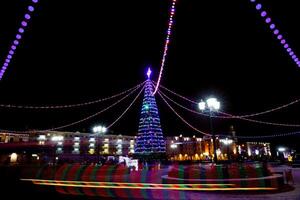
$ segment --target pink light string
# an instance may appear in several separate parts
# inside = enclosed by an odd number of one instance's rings
[[[46,132],[50,131],[59,130],[65,128],[70,127],[77,124],[84,122],[99,115],[104,112],[112,108],[117,105],[121,102],[127,98],[141,87],[141,86],[137,88],[136,88],[129,93],[128,94],[117,101],[109,106],[91,115],[77,121],[63,125],[53,128],[49,129],[39,130],[34,130],[35,133],[36,132]],[[29,133],[34,132],[32,131],[19,131],[5,130],[1,129],[0,131],[2,132],[19,133]],[[140,92],[141,93],[144,89],[145,85],[144,84]]]
[[[43,130],[46,131],[50,131],[57,130],[65,128],[81,123],[97,116],[106,111],[115,106],[125,99],[127,98],[138,89],[139,88],[137,88],[113,104],[112,104],[109,106],[94,114],[84,118],[78,121],[64,125],[49,129],[47,130]],[[143,87],[140,92],[144,90],[144,87]]]
[[[110,128],[122,118],[133,105],[140,96],[144,89],[145,89],[145,84],[142,89],[130,104],[118,118],[113,122],[109,125],[108,124],[107,128]]]
[[[262,121],[258,120],[250,119],[238,116],[236,116],[223,112],[220,111],[216,112],[224,115],[226,116],[211,116],[215,118],[226,119],[237,119],[260,124],[276,126],[289,127],[300,127],[300,124],[290,124],[278,123]],[[162,95],[169,100],[178,106],[190,112],[200,115],[204,116],[209,117],[209,115],[204,114],[200,112],[195,111],[184,106],[173,100],[164,93],[159,90],[161,94]],[[193,100],[189,100],[190,103]],[[187,99],[185,96],[184,99]],[[172,94],[177,94],[175,93],[174,93]],[[178,96],[181,97],[181,96],[182,95]],[[197,104],[196,101],[195,104]]]
[[[60,105],[42,106],[21,105],[4,104],[0,104],[0,107],[5,108],[7,108],[12,109],[10,108],[17,109],[63,109],[70,108],[81,107],[99,103],[101,102],[110,100],[128,93],[129,92],[138,88],[145,84],[146,81],[143,82],[133,87],[116,94],[111,96],[99,99],[92,101],[81,103],[74,104]]]
[[[300,134],[300,131],[295,131],[297,132],[280,133],[267,135],[253,136],[235,136],[238,138],[242,138],[249,139],[254,138],[252,139],[261,138],[267,138],[280,137],[291,136],[295,135]],[[179,118],[188,126],[192,129],[202,134],[206,135],[211,136],[211,135],[200,130],[194,127],[186,121],[183,117],[178,114],[172,106],[168,103],[166,99],[164,99],[164,95],[167,99],[168,97],[163,94],[159,89],[158,92],[160,96],[168,106],[177,116]],[[194,113],[201,114],[201,113],[194,111],[193,111]],[[221,136],[227,136],[225,135],[218,135]]]
[[[170,38],[172,34],[173,27],[174,21],[173,19],[175,14],[175,10],[176,2],[178,0],[172,0],[172,5],[169,14],[169,21],[165,43],[163,54],[161,62],[160,71],[158,79],[157,84],[153,93],[153,95],[155,95],[157,91],[160,84],[160,83],[162,76],[167,55],[170,41]]]
[[[163,96],[163,94],[162,96],[159,90],[158,93],[160,97],[161,97],[164,102],[175,115],[184,123],[189,127],[195,131],[200,133],[204,135],[211,136],[211,134],[207,133],[196,128],[186,121],[181,115],[177,113],[175,109],[171,106]]]
[[[267,135],[253,136],[235,136],[235,137],[243,139],[255,139],[266,138],[281,137],[291,136],[300,134],[300,131],[295,131],[297,132],[280,133]],[[225,135],[219,135],[222,136],[227,136]],[[231,135],[230,137],[232,137]]]
[[[280,45],[284,48],[291,58],[297,65],[299,68],[300,66],[300,61],[296,54],[295,54],[293,50],[287,42],[287,41],[280,32],[278,28],[277,29],[275,23],[273,23],[271,17],[269,17],[267,11],[263,10],[263,7],[261,3],[256,3],[256,0],[251,0],[249,1],[255,4],[255,7],[257,11],[258,11],[260,15],[264,20],[264,21],[269,27],[269,28],[273,33],[273,34],[277,39],[280,43]]]
[[[297,99],[293,101],[288,103],[271,109],[264,111],[250,114],[242,115],[234,115],[226,113],[220,112],[218,113],[223,114],[227,116],[214,116],[212,117],[221,118],[226,118],[230,119],[235,118],[245,118],[257,116],[266,114],[283,109],[293,105],[300,102],[300,99]],[[162,88],[167,91],[176,96],[191,103],[199,105],[197,104],[199,103],[195,101],[181,95],[161,85],[160,88]],[[202,115],[207,116],[209,115],[202,114]]]
[[[19,45],[26,28],[31,18],[31,13],[33,13],[35,9],[34,4],[39,3],[38,2],[38,0],[32,0],[32,2],[33,4],[29,5],[27,9],[27,13],[24,15],[24,19],[22,20],[21,25],[18,29],[18,33],[17,33],[15,38],[13,41],[7,56],[6,57],[0,71],[0,80],[2,80],[4,74],[11,61],[16,50]]]
[[[275,126],[290,127],[300,127],[300,124],[289,124],[279,123],[269,122],[257,120],[245,118],[236,116],[223,112],[218,111],[218,113],[220,113],[230,117],[234,119],[234,118],[250,122],[261,124]]]

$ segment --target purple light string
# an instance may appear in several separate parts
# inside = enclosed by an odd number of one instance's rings
[[[172,0],[172,4],[169,15],[169,20],[167,32],[167,36],[166,37],[164,49],[162,58],[161,63],[160,71],[158,79],[157,84],[153,93],[153,95],[155,95],[159,87],[160,82],[161,80],[162,74],[164,67],[166,58],[168,51],[168,49],[170,41],[170,37],[172,34],[172,28],[174,23],[173,19],[175,14],[175,10],[176,2],[178,0]]]
[[[263,7],[261,3],[257,3],[256,0],[251,0],[249,1],[255,4],[256,11],[257,10],[260,14],[260,16],[264,19],[265,23],[269,26],[269,28],[273,33],[274,37],[275,36],[286,51],[294,62],[300,67],[300,62],[299,58],[295,54],[293,50],[287,42],[286,40],[280,32],[278,28],[276,26],[274,22],[273,24],[271,17],[269,17],[267,11],[263,10]]]
[[[27,11],[22,21],[21,20],[21,25],[18,29],[18,34],[17,32],[16,36],[11,45],[7,55],[1,68],[0,75],[0,80],[2,80],[2,78],[6,70],[10,63],[12,58],[15,53],[16,50],[19,45],[26,28],[31,18],[31,14],[34,12],[35,8],[34,9],[34,4],[38,3],[38,0],[32,0],[31,5],[30,5],[27,7]]]

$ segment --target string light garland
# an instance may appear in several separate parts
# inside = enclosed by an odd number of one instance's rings
[[[246,118],[236,116],[223,112],[219,111],[217,112],[228,116],[234,119],[234,118],[250,122],[261,124],[275,126],[290,127],[300,127],[300,124],[287,124],[281,123],[269,122],[257,120]],[[224,118],[223,116],[222,118]]]
[[[257,116],[266,114],[283,109],[300,102],[300,99],[297,99],[293,101],[283,105],[264,111],[250,114],[244,115],[234,115],[219,111],[217,111],[221,114],[225,115],[227,116],[213,116],[211,117],[220,118],[226,118],[230,119],[237,118],[245,118]],[[194,104],[198,105],[198,102],[195,101],[181,95],[161,85],[160,88],[162,88],[167,91],[174,95],[179,97],[182,99]],[[208,116],[210,115],[206,115],[202,113],[200,114],[204,116]],[[195,112],[197,111],[192,111]]]
[[[285,50],[289,55],[293,61],[297,64],[298,67],[300,67],[300,61],[298,57],[294,52],[293,50],[287,42],[287,41],[277,27],[272,21],[271,17],[269,17],[267,11],[263,9],[263,7],[261,3],[257,3],[257,1],[255,0],[250,0],[251,3],[255,4],[255,8],[260,15],[264,20],[265,24],[267,24],[269,29],[271,30],[273,34],[280,43],[280,44]]]
[[[58,105],[52,106],[54,105],[48,106],[40,106],[22,105],[3,104],[0,104],[0,107],[3,108],[7,108],[12,109],[10,108],[17,109],[65,109],[70,108],[81,107],[90,105],[113,99],[117,97],[121,96],[128,93],[129,92],[139,88],[143,85],[145,84],[145,80],[144,82],[137,85],[133,87],[121,92],[111,96],[104,98],[99,99],[92,101],[82,103],[63,105]]]
[[[203,113],[204,112],[199,112],[188,108],[180,104],[172,99],[163,92],[160,90],[159,91],[161,94],[162,95],[167,99],[176,105],[190,112],[200,115],[207,117],[209,117],[211,116]],[[213,117],[212,115],[211,117]]]
[[[145,84],[142,89],[130,104],[118,118],[113,122],[109,125],[108,124],[107,128],[110,128],[122,118],[132,106],[136,101],[139,97],[145,88]]]
[[[300,134],[300,131],[296,131],[298,132],[293,132],[283,133],[268,135],[252,136],[234,136],[241,139],[254,139],[267,138],[282,137],[291,136]],[[229,136],[227,135],[219,135],[222,136]]]
[[[270,138],[279,137],[290,136],[300,134],[300,131],[296,131],[298,132],[292,132],[276,134],[269,135],[255,136],[237,136],[235,137],[243,139],[248,139],[255,138],[253,139],[260,138]],[[179,118],[191,128],[194,130],[203,134],[204,132],[199,130],[191,125],[176,112],[170,105],[170,104],[168,105],[168,103],[166,99],[164,99],[164,97],[170,100],[178,105],[183,108],[186,109],[185,107],[179,104],[171,99],[166,95],[164,94],[159,90],[158,92],[159,94],[168,106]],[[197,114],[201,114],[202,113],[197,112],[189,109],[188,110],[192,111]],[[229,136],[227,135],[218,135],[221,136]],[[260,123],[261,123],[261,121],[257,121]],[[202,115],[206,115],[204,114],[202,114]],[[247,118],[246,120],[248,120]],[[256,120],[255,122],[257,122]],[[282,125],[281,123],[280,125]],[[286,125],[285,123],[284,125]],[[210,134],[209,135],[210,137]]]
[[[163,54],[161,62],[160,71],[158,79],[157,84],[153,93],[153,95],[155,95],[159,87],[162,76],[167,55],[170,41],[170,38],[172,34],[173,27],[174,21],[173,19],[175,14],[175,10],[176,2],[178,0],[172,0],[172,5],[169,12],[169,21],[168,25],[167,34],[165,42]]]
[[[88,120],[95,117],[108,110],[115,106],[127,98],[137,90],[140,88],[140,87],[133,90],[125,96],[120,99],[114,103],[107,107],[95,113],[80,120],[70,123],[56,127],[50,129],[40,130],[35,130],[35,132],[46,132],[50,131],[59,130],[65,128],[70,127]],[[1,132],[19,133],[30,133],[33,131],[19,131],[3,130],[2,128]],[[142,91],[144,88],[144,87],[140,90]]]
[[[2,80],[4,74],[11,61],[16,50],[20,43],[26,27],[27,27],[33,13],[35,9],[34,4],[38,3],[38,0],[32,0],[32,4],[27,7],[27,12],[24,16],[24,18],[21,22],[21,26],[18,28],[18,32],[16,35],[15,39],[14,39],[6,57],[0,71],[0,80]]]
[[[211,117],[223,119],[237,119],[247,121],[249,122],[262,124],[269,125],[277,126],[290,127],[300,127],[300,125],[298,124],[286,124],[280,123],[268,122],[257,120],[240,117],[238,116],[234,116],[230,114],[224,112],[218,111],[216,112],[225,115],[227,116],[221,116],[215,115],[211,116]],[[163,96],[173,103],[182,108],[190,112],[207,117],[209,117],[209,115],[204,114],[188,108],[180,104],[172,99],[164,93],[159,90]]]
[[[198,132],[204,135],[211,136],[211,134],[207,133],[196,128],[186,121],[181,115],[176,112],[176,111],[168,102],[158,90],[159,97],[160,96],[164,102],[169,108],[171,110],[174,112],[176,116],[188,126],[197,132]]]
[[[296,99],[298,100],[295,100],[289,103],[282,105],[278,107],[274,108],[264,111],[256,113],[244,115],[239,115],[236,117],[240,117],[245,118],[257,116],[266,114],[279,110],[286,108],[290,106],[299,102],[300,100],[300,99]],[[235,114],[234,116],[236,116]]]

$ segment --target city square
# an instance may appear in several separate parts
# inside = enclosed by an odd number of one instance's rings
[[[105,199],[300,199],[300,121],[298,115],[299,101],[297,85],[300,81],[297,36],[298,30],[293,25],[298,15],[294,2],[265,2],[257,0],[245,0],[237,2],[182,0],[146,1],[116,1],[90,2],[78,0],[71,2],[29,0],[23,1],[1,1],[2,28],[0,32],[2,65],[0,73],[0,89],[2,93],[0,100],[0,160],[1,198],[7,198]]]

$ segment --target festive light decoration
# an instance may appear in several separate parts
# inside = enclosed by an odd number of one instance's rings
[[[57,130],[65,128],[81,123],[97,116],[111,108],[115,106],[128,97],[134,92],[139,88],[137,88],[131,92],[116,102],[107,107],[96,113],[80,120],[75,122],[74,122],[64,125],[54,128],[49,129],[47,130],[43,130],[46,131],[50,131]],[[144,87],[140,90],[142,91],[144,88]]]
[[[166,153],[166,146],[161,127],[160,122],[157,105],[156,106],[155,96],[153,96],[153,90],[152,83],[150,77],[151,73],[148,73],[151,71],[149,67],[147,74],[147,80],[145,85],[145,89],[140,119],[139,124],[138,132],[138,136],[136,141],[135,152],[138,155],[151,155],[159,153]]]
[[[170,109],[171,110],[175,113],[176,116],[188,126],[194,130],[204,135],[211,136],[211,134],[207,133],[196,128],[186,121],[181,115],[177,113],[175,109],[170,105],[160,92],[159,90],[158,93],[159,95],[165,103]]]
[[[24,18],[26,18],[21,22],[21,26],[22,27],[18,28],[18,35],[17,33],[16,38],[13,42],[12,46],[11,46],[8,54],[2,66],[0,73],[0,80],[2,80],[4,74],[8,66],[11,61],[12,57],[12,55],[14,55],[18,45],[19,45],[20,41],[25,30],[24,28],[27,27],[29,21],[31,17],[31,16],[29,13],[31,13],[34,11],[34,7],[33,4],[39,3],[38,2],[38,0],[32,0],[32,5],[28,6],[27,11],[30,12],[25,14]]]
[[[250,119],[242,117],[232,115],[224,112],[218,111],[218,113],[225,115],[227,116],[221,116],[215,115],[211,117],[223,119],[237,119],[247,121],[249,122],[262,124],[269,125],[277,126],[290,127],[300,127],[300,125],[298,124],[290,124],[278,123],[262,121],[258,120]],[[182,108],[190,112],[207,117],[209,117],[209,115],[205,114],[202,113],[188,108],[180,104],[169,97],[164,93],[160,91],[163,96],[173,103]]]
[[[286,124],[280,123],[268,122],[256,120],[246,118],[232,115],[224,112],[218,111],[218,113],[225,115],[227,116],[219,116],[215,115],[211,117],[225,119],[238,119],[250,122],[262,124],[269,125],[277,126],[292,127],[300,127],[300,125],[298,124]],[[207,117],[209,117],[209,115],[205,114],[202,113],[188,108],[184,106],[173,100],[164,93],[160,91],[163,96],[173,103],[182,108],[190,112]]]
[[[211,117],[222,118],[229,118],[229,119],[233,118],[237,118],[239,117],[244,118],[257,116],[266,114],[279,110],[283,109],[300,102],[300,99],[297,99],[293,101],[275,108],[274,108],[264,111],[261,112],[244,115],[232,115],[232,117],[228,116],[213,116]],[[182,99],[194,104],[197,104],[198,106],[198,102],[195,101],[181,95],[161,85],[160,84],[160,88],[162,88],[172,94],[181,98]],[[208,115],[202,114],[202,115],[206,116],[210,116]],[[154,84],[156,83],[154,82],[153,82]]]
[[[172,5],[170,10],[169,21],[165,43],[163,54],[161,62],[160,71],[158,79],[157,84],[153,93],[153,95],[155,95],[159,87],[162,75],[164,68],[165,63],[167,54],[168,53],[168,49],[170,41],[170,38],[172,34],[172,29],[174,22],[173,20],[175,13],[176,0],[172,0]]]
[[[80,120],[70,123],[56,127],[50,129],[42,130],[35,130],[38,132],[46,132],[50,131],[59,130],[65,128],[70,127],[77,124],[81,123],[95,117],[108,110],[115,106],[127,98],[137,90],[141,87],[142,86],[138,87],[133,90],[125,96],[120,99],[114,103],[105,108],[94,114],[86,117]],[[4,132],[21,133],[29,133],[32,131],[18,131],[4,130],[0,130],[0,131]],[[141,90],[142,90],[145,88],[143,87]]]
[[[260,124],[269,125],[275,126],[290,127],[300,127],[300,124],[287,124],[281,123],[269,122],[257,120],[245,118],[236,116],[223,112],[218,111],[220,112],[219,113],[223,114],[232,118],[234,118],[246,121]]]
[[[82,103],[74,104],[62,105],[58,105],[52,106],[54,105],[48,106],[39,106],[21,105],[4,104],[0,104],[0,107],[4,108],[23,109],[63,109],[70,108],[81,107],[90,105],[113,99],[117,97],[121,96],[128,93],[129,92],[141,87],[141,86],[145,84],[145,80],[144,82],[137,85],[131,88],[116,94],[108,97],[99,99],[92,101]]]
[[[243,139],[254,139],[267,138],[282,137],[297,135],[299,135],[300,133],[300,131],[295,131],[297,132],[280,133],[273,134],[275,133],[273,133],[268,135],[252,136],[235,136],[235,137]],[[222,136],[229,136],[227,135],[219,135]]]
[[[196,114],[203,115],[207,117],[209,116],[199,112],[195,111],[184,106],[180,104],[173,100],[165,94],[159,90],[158,92],[159,94],[171,110],[186,124],[191,128],[196,131],[203,134],[208,134],[196,128],[191,125],[175,111],[167,101],[166,98],[167,99],[173,103],[182,108]],[[257,136],[235,136],[238,138],[243,138],[247,139],[256,138],[266,138],[281,137],[290,136],[300,134],[300,132],[298,131],[297,132],[281,133],[277,134],[273,134]],[[268,123],[269,126],[270,125],[288,126],[292,126],[294,125],[281,124],[273,123],[269,124],[271,122],[264,122],[255,120],[247,119],[241,119],[244,120],[251,120],[251,122],[260,123]],[[222,136],[228,136],[226,135],[219,135]],[[165,97],[166,99],[164,99]]]
[[[122,118],[132,106],[136,101],[141,94],[145,87],[145,85],[142,89],[130,104],[118,118],[113,122],[109,125],[108,126],[107,128],[110,128]]]
[[[250,2],[254,3],[257,11],[264,20],[267,25],[269,25],[269,27],[270,29],[279,41],[280,43],[290,56],[293,61],[300,67],[300,62],[298,57],[297,57],[292,49],[286,41],[282,35],[279,30],[273,22],[272,24],[272,20],[270,16],[269,18],[267,11],[263,10],[262,11],[263,7],[261,3],[258,3],[254,0],[250,0]]]
[[[60,186],[68,187],[91,188],[99,188],[122,189],[142,189],[165,190],[170,190],[203,191],[215,191],[219,190],[219,191],[242,190],[274,190],[277,188],[267,187],[234,187],[234,184],[177,184],[169,184],[147,183],[134,183],[112,182],[99,182],[77,181],[68,181],[54,180],[32,179],[20,179],[23,181],[29,181],[36,185]]]

